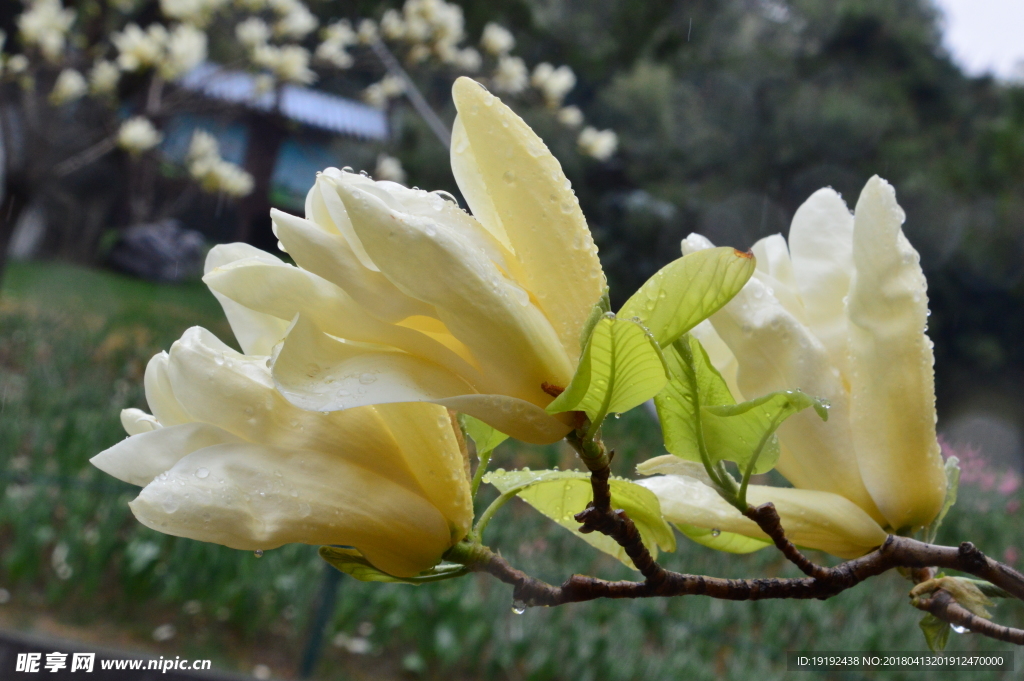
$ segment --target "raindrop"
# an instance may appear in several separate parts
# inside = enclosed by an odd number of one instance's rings
[[[951,625],[952,631],[958,634],[963,634],[969,630],[965,627],[957,625]]]
[[[361,170],[360,172],[359,170],[359,175],[363,177],[367,177],[368,179],[369,175],[368,172],[365,170]]]
[[[210,473],[208,469],[204,467],[201,467],[196,470],[194,475],[200,479],[204,479],[208,477]]]
[[[264,554],[264,550],[260,549],[254,550],[254,554],[255,558],[261,558]]]
[[[359,382],[364,385],[368,385],[375,382],[376,378],[373,374],[369,373],[364,373],[359,376]]]
[[[432,193],[447,202],[454,204],[455,206],[459,206],[458,200],[450,193],[442,190],[439,190]]]
[[[344,166],[341,170],[346,173],[355,173],[354,169],[350,166]]]
[[[615,419],[620,419],[622,415],[621,413],[615,413],[614,416]]]
[[[524,614],[527,608],[527,604],[523,601],[519,599],[514,599],[512,605],[512,612],[515,614],[520,615]]]
[[[721,530],[717,528],[713,528],[711,532],[712,537],[719,537],[721,533]]]
[[[503,180],[508,184],[514,184],[516,179],[515,173],[511,170],[507,170],[503,175]]]

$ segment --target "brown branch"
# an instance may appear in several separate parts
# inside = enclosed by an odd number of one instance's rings
[[[781,523],[781,519],[775,508],[773,503],[769,502],[756,507],[749,506],[744,514],[753,521],[771,538],[775,545],[784,556],[805,574],[816,579],[827,580],[831,577],[827,568],[818,565],[803,555],[795,545],[787,539]]]
[[[939,589],[929,598],[916,599],[913,604],[917,608],[930,613],[938,619],[969,630],[974,633],[980,634],[990,638],[1019,645],[1024,645],[1024,630],[1000,625],[975,615],[958,603],[949,592]]]

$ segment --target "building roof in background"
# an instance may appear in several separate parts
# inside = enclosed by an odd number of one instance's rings
[[[294,84],[286,84],[281,87],[280,113],[286,117],[302,124],[332,132],[372,140],[385,140],[388,135],[387,118],[380,110],[355,101]],[[227,69],[207,61],[184,76],[179,82],[182,87],[203,94],[208,97],[242,105],[261,111],[271,111],[274,107],[275,94],[271,92],[258,93],[255,76],[247,72]]]

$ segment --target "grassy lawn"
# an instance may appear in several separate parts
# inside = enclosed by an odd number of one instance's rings
[[[259,662],[288,679],[298,664],[324,570],[314,547],[292,546],[255,555],[159,534],[138,525],[126,507],[136,490],[93,469],[87,459],[125,436],[117,416],[122,407],[145,407],[141,377],[148,357],[173,343],[188,326],[203,325],[230,343],[230,332],[215,300],[202,285],[160,286],[109,273],[56,264],[13,263],[0,294],[0,583],[13,597],[0,608],[0,623],[103,638],[110,644],[146,646],[159,655],[214,659],[216,667],[248,672]],[[366,584],[344,578],[317,678],[437,678],[620,680],[784,678],[786,650],[841,651],[925,650],[918,613],[907,604],[908,583],[892,573],[826,602],[731,603],[695,597],[637,602],[598,602],[512,614],[510,588],[482,575],[422,587]],[[573,571],[626,579],[631,573],[517,502],[503,509],[490,528],[489,542],[519,567],[548,580],[560,581]],[[939,537],[949,544],[969,539],[997,557],[1022,542],[1018,491],[1010,498],[966,490]],[[739,558],[710,551],[679,537],[680,551],[663,559],[672,569],[729,577],[797,575],[772,549]],[[617,450],[616,472],[627,476],[636,462],[661,453],[655,425],[640,409],[610,423],[606,440]],[[508,443],[498,448],[496,466],[575,466],[572,456],[561,446],[540,448]],[[953,636],[952,650],[1007,650],[1009,646],[970,636]],[[1024,626],[1024,610],[1016,603],[994,607],[997,621]],[[172,624],[176,635],[162,643],[152,640],[155,627]],[[971,679],[1004,678],[996,673],[976,673]],[[875,678],[921,678],[909,672]],[[827,678],[864,678],[855,673]]]

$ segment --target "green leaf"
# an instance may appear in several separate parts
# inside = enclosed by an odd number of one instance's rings
[[[928,613],[920,620],[919,625],[924,635],[930,650],[934,652],[942,652],[947,646],[951,629],[949,623],[943,621]]]
[[[621,547],[611,538],[599,533],[579,533],[580,525],[573,516],[584,509],[593,498],[589,473],[578,471],[503,471],[499,470],[487,474],[485,481],[493,485],[503,493],[513,492],[536,509],[596,548],[615,557],[629,567],[634,568],[632,562]],[[613,477],[609,482],[613,508],[625,510],[638,529],[646,546],[656,558],[659,549],[670,552],[676,549],[675,537],[670,526],[662,517],[658,500],[653,492],[629,480]]]
[[[735,401],[719,372],[713,367],[704,349],[696,339],[688,334],[663,350],[666,363],[671,377],[665,388],[655,397],[655,404],[662,427],[666,449],[671,453],[684,459],[701,463],[702,459],[700,451],[701,425],[698,419],[699,411],[698,405],[732,405]]]
[[[774,467],[780,452],[775,431],[786,418],[808,407],[813,407],[823,419],[827,419],[827,406],[825,402],[807,395],[799,390],[775,392],[737,405],[724,380],[711,363],[707,353],[696,339],[688,334],[663,350],[671,377],[665,389],[654,398],[662,426],[666,450],[681,458],[712,466],[721,461],[734,461],[744,473],[748,468],[754,473],[764,473]]]
[[[403,583],[416,585],[449,579],[461,576],[470,572],[465,565],[447,563],[442,563],[413,577],[405,578],[393,576],[382,571],[375,567],[355,549],[342,548],[330,546],[320,546],[319,553],[321,558],[343,573],[347,574],[360,581],[367,582],[380,582]]]
[[[464,430],[475,442],[478,459],[492,451],[500,444],[510,437],[493,428],[480,420],[466,414],[460,413],[458,419]]]
[[[574,377],[563,393],[547,406],[547,411],[552,414],[569,411],[585,411],[592,424],[589,436],[594,434],[608,413],[628,411],[656,395],[669,380],[662,354],[656,342],[640,324],[629,320],[618,319],[609,312],[596,323],[591,334]]]
[[[753,400],[734,405],[702,406],[701,413],[703,432],[707,449],[713,463],[722,460],[734,461],[744,471],[751,465],[753,473],[763,473],[772,469],[778,460],[779,448],[775,431],[786,419],[808,407],[813,407],[823,421],[828,419],[827,405],[823,401],[808,395],[799,390],[774,392]]]
[[[592,309],[588,318],[585,322],[581,330],[580,341],[580,348],[582,352],[585,348],[593,330],[596,325],[604,315],[611,311],[610,305],[609,288],[605,287],[603,294],[599,300]]]
[[[654,274],[621,308],[618,316],[625,319],[638,318],[651,332],[661,347],[665,347],[721,308],[739,292],[755,270],[755,260],[752,254],[725,247],[698,251],[677,259]]]
[[[687,537],[697,543],[713,549],[736,554],[744,554],[753,552],[772,545],[770,541],[747,537],[740,534],[721,531],[716,535],[714,530],[685,524],[675,524],[676,528]]]
[[[947,480],[947,488],[943,504],[938,515],[932,523],[927,528],[925,540],[929,543],[933,543],[944,519],[948,512],[956,503],[960,478],[959,458],[951,456],[946,460],[944,468]]]

